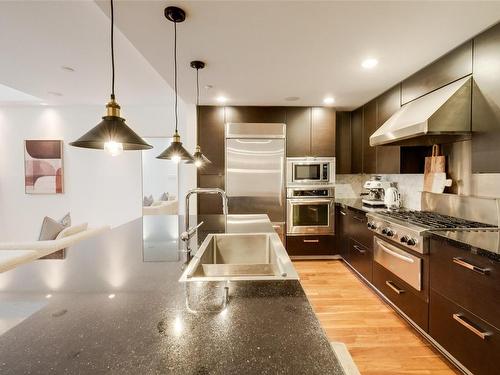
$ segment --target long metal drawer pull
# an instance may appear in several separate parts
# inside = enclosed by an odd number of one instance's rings
[[[454,263],[468,269],[484,275],[488,275],[490,271],[489,269],[476,266],[470,263],[459,257],[454,257],[453,260]]]
[[[355,217],[357,216],[352,216],[352,218],[358,221],[363,222],[364,222],[364,219],[363,218]]]
[[[399,259],[409,263],[414,263],[414,260],[411,258],[400,254],[386,247],[379,242],[378,243],[378,244],[384,252],[388,253],[388,254],[393,256]]]
[[[354,250],[355,249],[362,254],[365,254],[366,252],[366,250],[362,249],[358,246],[357,245],[353,245]]]
[[[303,242],[306,243],[319,243],[319,240],[317,239],[303,239]]]
[[[398,288],[393,282],[388,280],[388,281],[385,282],[388,287],[389,287],[398,294],[401,294],[405,292],[405,290]]]
[[[347,214],[343,211],[339,211],[341,215],[346,216]]]
[[[489,336],[491,336],[491,332],[488,332],[482,331],[474,326],[468,319],[461,314],[460,313],[456,313],[452,315],[453,319],[460,323],[463,326],[484,340],[485,339]]]

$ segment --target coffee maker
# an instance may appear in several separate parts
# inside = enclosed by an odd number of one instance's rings
[[[363,188],[369,191],[368,192],[361,194],[365,196],[362,200],[362,203],[367,206],[377,208],[381,208],[385,207],[385,190],[391,187],[391,183],[388,181],[383,181],[381,176],[372,176],[369,180],[364,183]]]

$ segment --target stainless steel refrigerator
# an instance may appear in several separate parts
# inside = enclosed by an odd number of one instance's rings
[[[285,146],[286,125],[277,123],[227,123],[225,129],[225,154],[226,158],[225,175],[226,192],[228,197],[229,214],[267,214],[281,237],[284,235],[285,225],[285,208],[286,204],[285,181],[285,165],[286,161]]]

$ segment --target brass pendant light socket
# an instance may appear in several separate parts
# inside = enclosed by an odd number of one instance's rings
[[[120,117],[120,105],[116,102],[114,98],[113,98],[107,103],[106,108],[107,112],[107,116],[111,116]]]

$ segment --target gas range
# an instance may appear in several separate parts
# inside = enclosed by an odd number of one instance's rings
[[[374,213],[368,213],[368,228],[378,234],[398,243],[404,247],[415,251],[424,254],[428,252],[428,241],[425,235],[429,230],[446,230],[469,229],[478,230],[496,228],[491,225],[440,214],[428,211],[419,211],[407,210],[389,211],[387,210]]]

